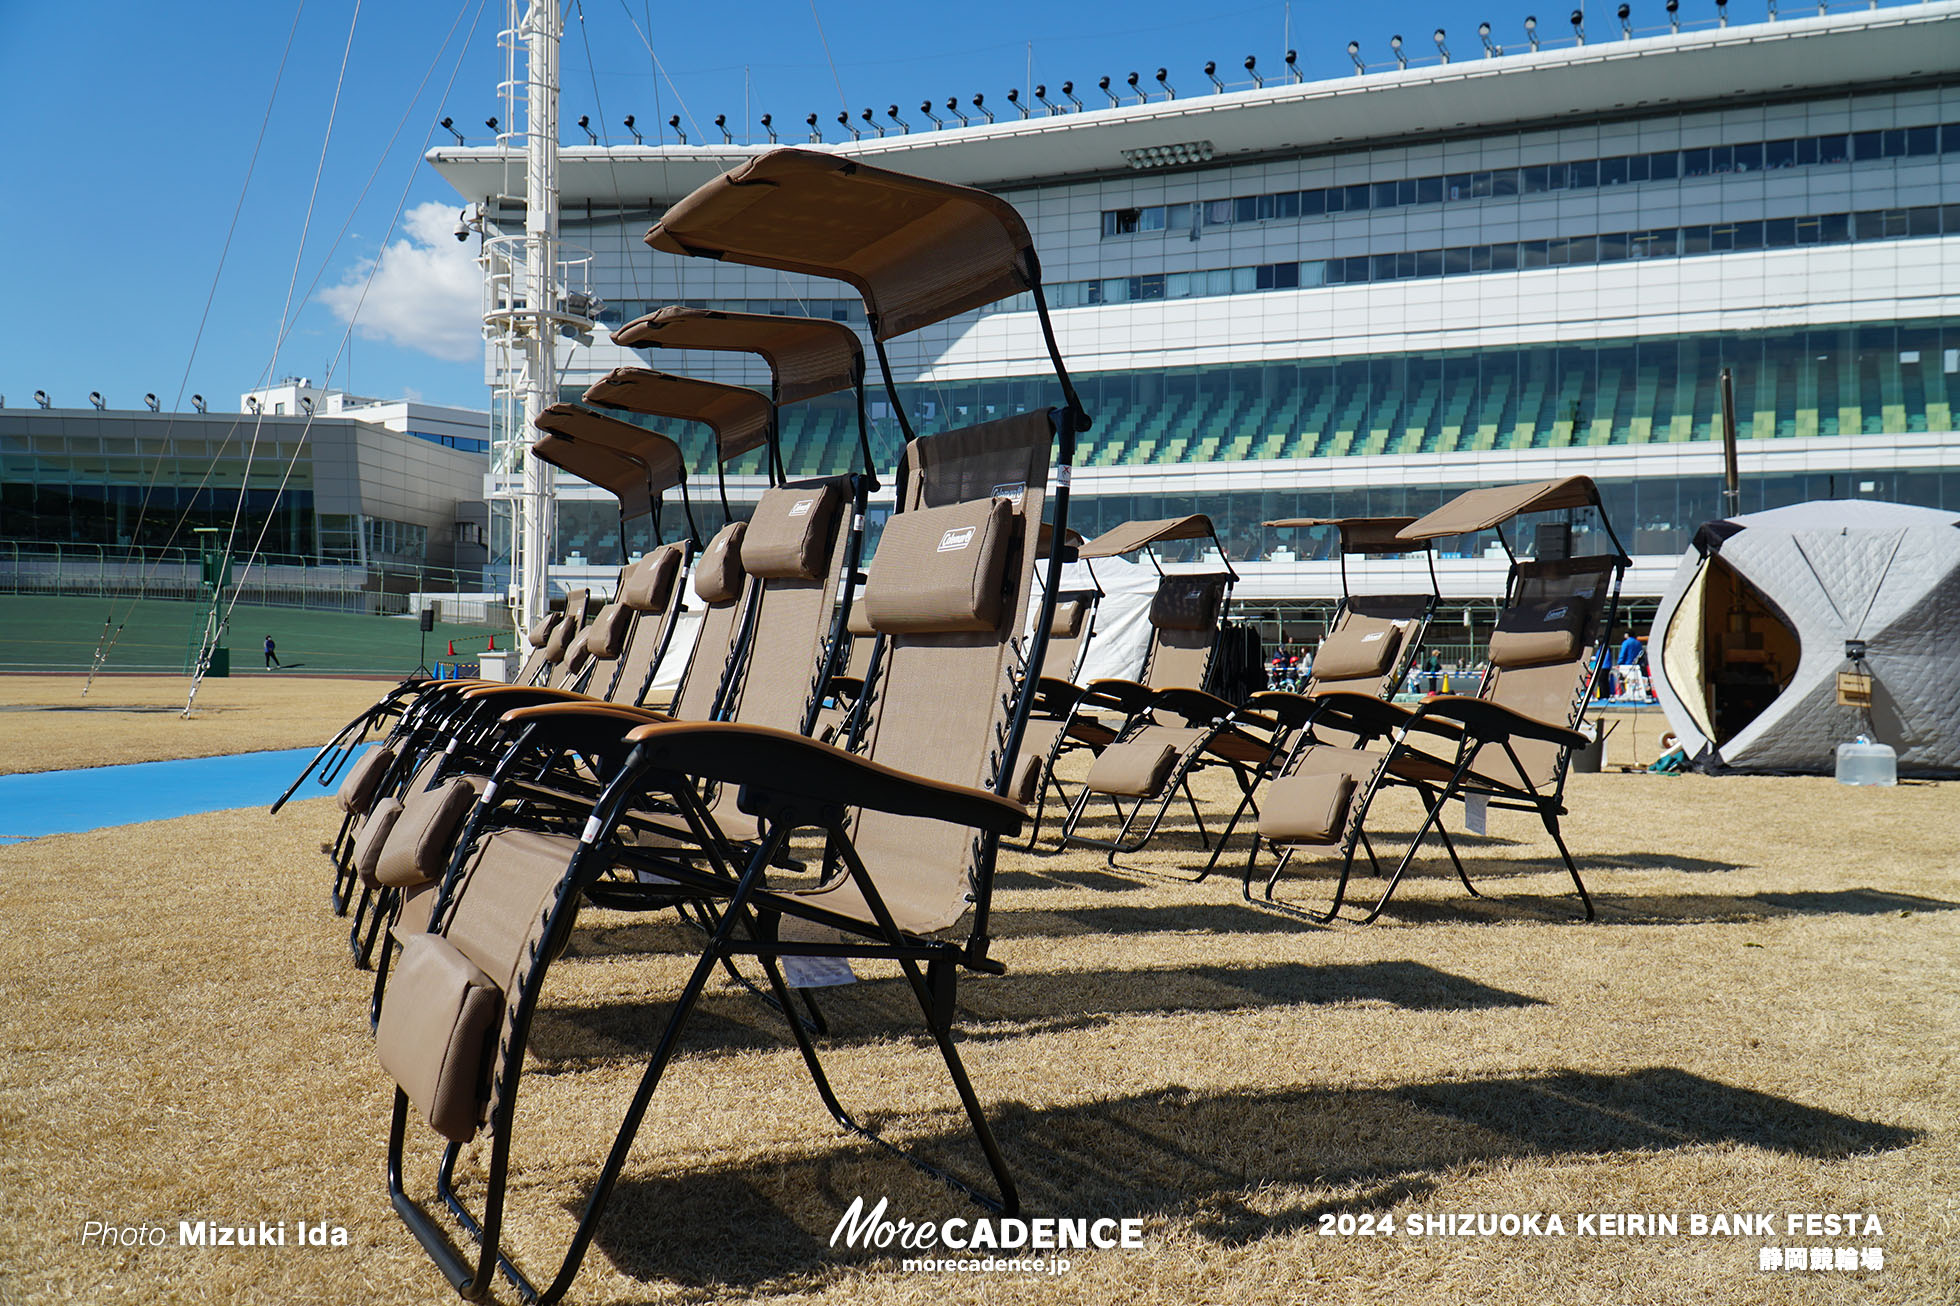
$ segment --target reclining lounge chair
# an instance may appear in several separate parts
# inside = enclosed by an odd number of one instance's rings
[[[992,866],[998,837],[1020,828],[1022,809],[1006,796],[1050,622],[1043,612],[1022,643],[1051,448],[1057,439],[1065,465],[1085,422],[1054,350],[1031,244],[1017,214],[993,196],[805,151],[783,150],[755,159],[670,209],[649,244],[850,280],[864,292],[876,342],[1013,294],[1033,290],[1069,406],[908,443],[897,514],[887,526],[863,600],[889,651],[865,757],[793,733],[731,723],[641,723],[608,706],[548,705],[511,713],[524,748],[578,751],[609,784],[578,836],[490,828],[502,794],[486,792],[443,885],[427,933],[411,936],[383,1013],[378,1049],[397,1086],[389,1146],[390,1189],[397,1211],[464,1296],[479,1296],[500,1269],[528,1300],[554,1301],[568,1289],[702,988],[717,966],[738,955],[758,958],[784,1011],[791,1006],[778,958],[863,959],[900,967],[998,1185],[995,1209],[1016,1210],[1015,1189],[951,1038],[959,970],[1000,971],[988,954]],[[672,803],[697,830],[709,864],[669,870],[721,906],[714,931],[675,1002],[554,1279],[538,1289],[501,1253],[503,1200],[526,1036],[550,962],[564,944],[583,885],[639,854],[615,832],[654,796]],[[405,1137],[411,1109],[449,1140],[435,1183],[474,1248],[469,1256],[405,1188]],[[797,828],[822,832],[828,877],[808,891],[769,888],[766,872]],[[738,863],[696,787],[702,780],[735,788],[764,835]],[[469,1215],[451,1179],[464,1140],[488,1133],[488,1172],[480,1219]],[[842,1125],[870,1137],[834,1096],[803,1025],[788,1022],[825,1105]],[[1044,606],[1054,603],[1060,560],[1050,559]],[[1066,479],[1054,493],[1056,521],[1066,525]],[[964,941],[947,934],[966,919]]]
[[[1386,906],[1430,831],[1436,830],[1458,876],[1470,894],[1480,896],[1440,821],[1449,803],[1535,812],[1557,848],[1590,921],[1595,908],[1558,828],[1571,752],[1589,741],[1579,730],[1598,673],[1601,641],[1615,620],[1620,583],[1629,563],[1589,477],[1570,478],[1469,491],[1398,533],[1411,543],[1494,529],[1511,560],[1504,605],[1489,645],[1489,669],[1477,695],[1433,695],[1411,709],[1352,693],[1323,695],[1323,719],[1368,741],[1363,749],[1301,748],[1288,773],[1272,785],[1260,821],[1261,839],[1288,850],[1267,880],[1268,899],[1296,846],[1339,847],[1342,861],[1332,903],[1321,919],[1330,921],[1341,911],[1356,849],[1375,795],[1390,784],[1412,787],[1425,807],[1425,817],[1365,921],[1375,920]],[[1519,561],[1502,526],[1524,513],[1593,511],[1611,552],[1570,557],[1571,524],[1539,533],[1540,558]]]

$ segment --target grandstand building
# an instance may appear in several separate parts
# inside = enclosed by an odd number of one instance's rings
[[[1745,512],[1829,496],[1960,507],[1960,452],[1952,411],[1960,392],[1960,3],[1946,0],[1767,21],[1510,41],[1381,65],[1325,81],[1279,77],[1201,95],[1156,88],[1023,97],[1001,122],[937,125],[904,111],[812,147],[1001,193],[1030,221],[1062,344],[1096,424],[1081,450],[1074,523],[1089,533],[1129,518],[1209,512],[1243,573],[1241,609],[1279,611],[1340,593],[1336,565],[1261,522],[1296,515],[1420,513],[1470,485],[1580,473],[1596,477],[1635,562],[1628,593],[1653,599],[1699,523],[1723,513],[1719,376],[1733,375]],[[668,303],[823,316],[864,325],[856,294],[840,284],[653,254],[640,239],[667,203],[764,148],[697,143],[565,148],[561,231],[612,326]],[[1010,302],[929,331],[894,359],[908,407],[927,431],[1055,400],[1030,304]],[[793,474],[847,470],[855,454],[852,406],[844,395],[784,411],[784,451]],[[430,156],[495,235],[522,230],[522,199],[503,199],[509,148],[459,146]],[[643,365],[756,384],[763,374],[723,355],[632,354],[599,339],[560,358],[566,398],[616,365]],[[611,506],[569,484],[560,493],[560,547],[610,559]],[[1445,591],[1466,600],[1500,592],[1503,557],[1478,539],[1443,561]],[[875,401],[880,458],[890,466],[897,428]],[[1381,561],[1370,585],[1409,565]]]
[[[483,470],[487,434],[483,414],[418,405],[346,403],[337,392],[298,393],[303,383],[245,395],[241,413],[0,407],[0,593],[113,593],[143,589],[150,597],[197,593],[201,527],[230,543],[236,572],[248,591],[280,602],[363,611],[403,611],[411,591],[478,589],[486,553]]]

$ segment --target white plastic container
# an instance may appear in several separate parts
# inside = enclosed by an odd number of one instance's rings
[[[1896,784],[1897,759],[1894,748],[1881,742],[1874,742],[1861,734],[1857,739],[1839,745],[1836,755],[1836,778],[1840,784],[1864,786],[1891,786]]]

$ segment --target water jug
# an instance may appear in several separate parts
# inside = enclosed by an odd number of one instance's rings
[[[1896,784],[1896,754],[1894,749],[1881,742],[1874,742],[1861,734],[1857,739],[1839,745],[1836,756],[1836,778],[1840,784],[1889,786]]]

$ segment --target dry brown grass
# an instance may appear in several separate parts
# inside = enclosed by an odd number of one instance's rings
[[[746,992],[717,981],[658,1095],[576,1301],[1090,1302],[1923,1303],[1956,1300],[1960,1097],[1960,887],[1953,785],[1854,791],[1824,781],[1607,775],[1576,778],[1568,836],[1601,903],[1601,921],[1582,925],[1529,818],[1501,813],[1470,852],[1492,898],[1473,902],[1433,859],[1380,926],[1319,928],[1239,901],[1236,886],[1109,872],[1095,855],[1007,856],[996,907],[1005,977],[964,984],[962,1044],[1033,1214],[1142,1216],[1149,1250],[1079,1255],[1066,1277],[924,1275],[826,1246],[832,1226],[857,1193],[933,1219],[978,1212],[902,1164],[837,1134],[772,1013]],[[454,1298],[387,1206],[382,1165],[388,1098],[363,1021],[367,989],[323,903],[332,803],[314,800],[280,816],[228,813],[0,847],[0,997],[0,1300],[440,1302]],[[593,912],[554,978],[522,1099],[511,1242],[535,1267],[569,1231],[692,941],[672,924]],[[1321,1213],[1851,1211],[1880,1215],[1883,1238],[1780,1241],[1883,1246],[1883,1273],[1759,1274],[1755,1238],[1321,1238]],[[890,978],[827,994],[830,1065],[842,1092],[901,1136],[974,1169],[944,1077]],[[135,1224],[325,1218],[350,1230],[344,1251],[80,1247],[83,1220]],[[1132,863],[1164,872],[1194,860],[1188,836]],[[1296,900],[1326,887],[1304,876],[1285,886]]]
[[[263,676],[206,679],[198,692],[195,710],[188,719],[181,714],[190,690],[187,676],[98,676],[86,699],[82,693],[86,678],[74,675],[0,676],[0,726],[8,741],[0,753],[0,775],[318,745],[382,694],[387,682],[373,680]]]

